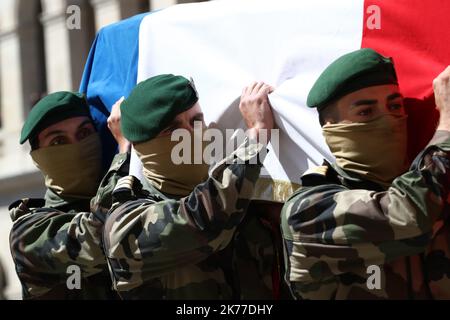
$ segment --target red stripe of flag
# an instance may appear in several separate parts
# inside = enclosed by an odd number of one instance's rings
[[[449,20],[450,12],[450,1],[440,0],[427,1],[417,0],[398,0],[394,1],[372,0],[365,0],[364,7],[364,18],[363,35],[361,47],[370,47],[384,55],[393,57],[399,80],[400,88],[405,98],[405,105],[408,111],[409,138],[410,155],[415,156],[427,143],[433,134],[439,117],[435,107],[432,86],[432,80],[450,64],[450,24]],[[379,7],[379,30],[373,22]]]

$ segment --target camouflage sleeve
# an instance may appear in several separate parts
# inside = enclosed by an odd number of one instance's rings
[[[216,251],[221,250],[230,242],[236,227],[243,218],[254,191],[254,187],[261,169],[261,159],[256,160],[266,154],[263,145],[247,140],[236,151],[216,165],[211,171],[208,179],[196,187],[190,195],[180,200],[167,200],[156,202],[146,199],[126,202],[112,211],[105,224],[104,237],[105,249],[112,273],[115,288],[120,291],[133,289],[144,282],[172,272],[178,268],[200,262]]]
[[[27,198],[12,212],[14,222],[10,237],[10,246],[17,273],[22,284],[24,298],[37,297],[44,294],[54,287],[67,281],[68,276],[67,272],[70,265],[75,265],[79,267],[83,278],[91,276],[107,268],[105,258],[100,246],[102,221],[92,213],[66,213],[50,208],[40,208],[36,209],[28,208]]]
[[[22,283],[24,298],[41,296],[57,285],[65,283],[68,277],[67,268],[71,265],[77,265],[80,269],[82,277],[85,278],[103,271],[107,268],[106,260],[101,246],[102,232],[106,214],[111,202],[111,193],[113,185],[120,175],[127,170],[127,163],[128,155],[120,154],[115,157],[109,170],[103,179],[97,195],[91,202],[95,211],[91,212],[67,213],[51,208],[40,208],[44,204],[38,205],[32,202],[36,199],[24,199],[10,206],[11,217],[14,223],[10,235],[10,245],[17,272]]]
[[[115,156],[108,171],[103,178],[100,184],[96,195],[91,201],[91,212],[103,213],[104,216],[108,212],[112,205],[112,193],[119,179],[129,174],[130,153],[120,153],[115,155]]]
[[[441,131],[437,133],[428,147],[417,156],[408,172],[394,180],[392,186],[385,192],[373,192],[366,190],[349,190],[342,186],[330,184],[301,189],[288,200],[282,211],[282,230],[286,251],[287,274],[289,281],[308,282],[327,279],[335,275],[358,270],[369,265],[380,265],[399,257],[411,255],[424,251],[428,243],[432,225],[442,214],[449,190],[450,156],[450,132]]]

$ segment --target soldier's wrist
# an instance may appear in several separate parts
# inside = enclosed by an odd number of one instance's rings
[[[130,151],[131,149],[131,144],[128,140],[124,139],[124,140],[119,142],[118,145],[119,154],[120,153],[126,153]]]
[[[255,141],[259,143],[266,144],[270,141],[270,138],[271,130],[263,127],[254,126],[256,127],[249,128],[247,131],[247,136],[248,136],[250,140]]]

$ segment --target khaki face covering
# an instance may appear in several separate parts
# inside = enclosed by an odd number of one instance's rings
[[[35,150],[30,154],[37,167],[43,172],[46,186],[61,196],[87,197],[91,197],[96,194],[99,183],[101,171],[101,143],[98,133],[95,133],[77,143],[57,146],[52,146]]]
[[[134,148],[143,165],[143,174],[152,184],[156,188],[164,193],[181,196],[185,196],[192,192],[195,186],[207,180],[209,165],[203,162],[203,153],[205,145],[197,135],[191,135],[189,143],[184,143],[183,140],[179,141],[171,141],[171,135],[154,138],[142,143],[136,144]],[[178,157],[181,144],[190,149],[191,156],[186,158],[190,160],[188,163],[174,164],[173,157]],[[197,150],[193,147],[197,139]],[[194,153],[197,153],[195,160],[199,160],[194,163]],[[201,164],[193,164],[201,162]]]
[[[389,187],[393,180],[407,170],[407,116],[383,115],[376,119],[365,123],[337,124],[328,124],[323,126],[323,134],[330,149],[336,158],[337,165],[347,171],[356,173],[367,179],[380,184],[385,187]]]

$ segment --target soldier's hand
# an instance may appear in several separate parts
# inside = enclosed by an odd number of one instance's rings
[[[115,139],[118,144],[119,150],[120,153],[124,153],[130,151],[130,143],[123,135],[121,129],[120,123],[121,119],[120,106],[124,99],[123,97],[117,101],[113,106],[111,110],[110,116],[108,117],[107,122],[108,127]]]
[[[248,130],[250,136],[259,140],[259,136],[262,130],[266,130],[268,140],[270,140],[270,132],[274,125],[274,120],[271,106],[267,95],[275,89],[273,87],[263,82],[254,82],[249,86],[245,87],[242,92],[239,108],[249,131]]]
[[[437,130],[446,130],[450,131],[450,65],[445,70],[434,79],[433,84],[436,106],[440,113],[440,118],[439,125]]]

